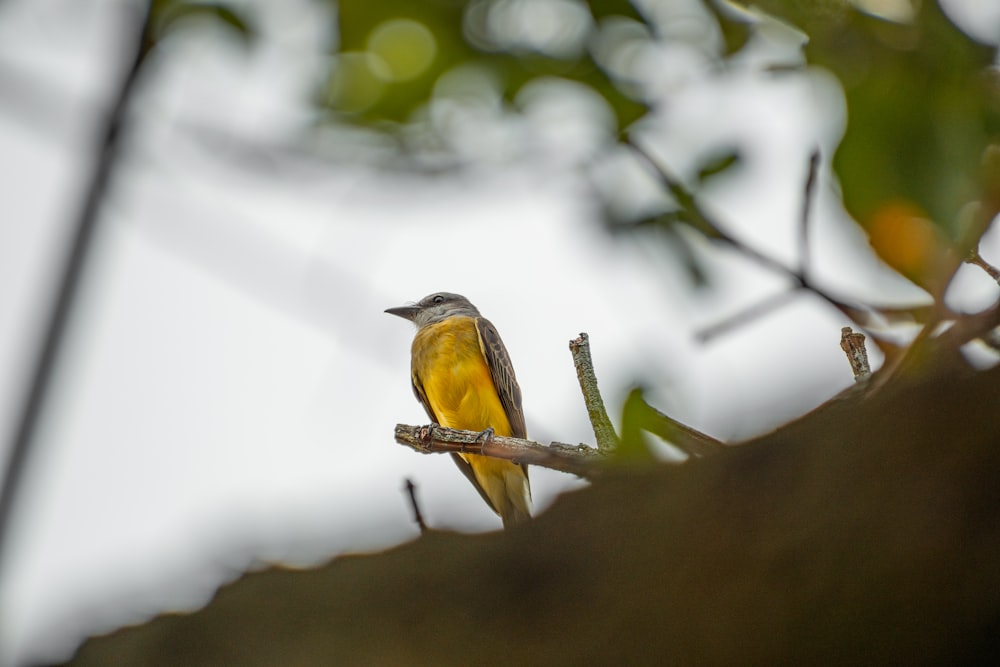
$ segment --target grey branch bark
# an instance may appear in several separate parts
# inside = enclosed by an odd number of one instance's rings
[[[481,433],[447,428],[434,425],[420,426],[397,424],[394,431],[395,442],[406,445],[421,453],[459,453],[478,454],[525,464],[539,466],[587,478],[593,477],[600,472],[605,463],[605,457],[596,449],[587,445],[572,445],[561,443],[552,443],[547,446],[530,440],[501,436],[483,437]]]
[[[582,332],[578,338],[571,340],[569,344],[577,374],[597,443],[597,449],[601,454],[610,454],[618,445],[618,439],[613,426],[608,416],[598,385],[589,348],[589,338],[587,334]]]

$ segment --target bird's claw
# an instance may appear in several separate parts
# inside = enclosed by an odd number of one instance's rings
[[[482,447],[492,443],[494,438],[495,433],[493,427],[488,427],[477,435],[474,442],[477,443],[481,443]]]
[[[438,425],[434,423],[431,423],[421,429],[421,442],[428,450],[433,443],[433,434]]]

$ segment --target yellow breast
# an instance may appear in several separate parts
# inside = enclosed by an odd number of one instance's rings
[[[497,435],[511,435],[510,426],[494,385],[487,362],[481,350],[475,320],[470,317],[452,317],[443,321],[420,329],[414,339],[412,349],[412,373],[424,390],[427,400],[439,423],[446,427],[479,431],[492,427]]]

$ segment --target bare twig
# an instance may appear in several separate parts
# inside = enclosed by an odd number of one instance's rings
[[[895,359],[891,365],[886,364],[876,376],[877,380],[871,391],[878,391],[896,378],[912,372],[916,369],[926,369],[929,364],[938,363],[959,353],[960,347],[976,339],[983,339],[1000,326],[1000,300],[984,311],[959,317],[942,331],[935,335],[938,325],[946,321],[942,316],[933,317],[921,329],[902,355]]]
[[[520,463],[539,466],[584,477],[592,477],[600,472],[606,459],[596,448],[585,445],[572,445],[561,443],[553,443],[548,446],[529,440],[496,435],[484,440],[479,432],[450,429],[438,426],[416,426],[397,424],[394,433],[396,442],[410,447],[422,453],[461,453],[478,454]]]
[[[585,333],[581,332],[578,338],[571,340],[569,344],[577,374],[597,443],[597,450],[603,454],[611,453],[618,444],[618,439],[613,426],[609,418],[598,386],[589,348],[589,336]]]
[[[982,258],[977,248],[972,249],[965,260],[966,263],[977,266],[982,269],[995,281],[1000,285],[1000,270]]]
[[[693,194],[684,186],[682,182],[635,140],[627,136],[625,142],[645,162],[649,165],[657,176],[661,184],[674,198],[679,206],[687,215],[686,221],[706,236],[738,250],[758,263],[775,271],[799,280],[799,274],[778,261],[735,239],[720,227],[700,205]]]
[[[841,346],[847,356],[853,372],[855,381],[860,382],[868,378],[871,374],[869,362],[865,345],[865,337],[862,333],[853,332],[850,327],[842,327]]]
[[[928,314],[922,321],[922,328],[903,354],[883,366],[873,391],[879,390],[896,377],[922,367],[929,360],[940,360],[950,355],[958,354],[961,345],[986,335],[1000,324],[1000,301],[985,311],[971,315],[956,313],[946,305],[944,296],[950,287],[963,263],[979,266],[1000,285],[1000,270],[984,260],[979,253],[978,248],[983,235],[987,232],[996,214],[996,201],[988,205],[975,207],[974,214],[966,220],[959,239],[943,255],[943,264],[940,270],[941,278],[928,288],[934,302]],[[989,157],[994,160],[997,154],[995,150],[989,150]],[[942,333],[936,333],[949,324],[949,320],[954,320]]]
[[[789,278],[793,284],[793,290],[804,289],[822,299],[845,315],[860,328],[864,328],[864,320],[869,309],[862,305],[845,302],[815,284],[803,271],[790,268],[779,261],[733,237],[715,222],[712,217],[700,206],[695,197],[675,176],[645,149],[630,137],[625,137],[625,143],[651,167],[663,186],[674,197],[679,207],[686,213],[685,220],[707,237],[732,248],[755,261],[762,266]],[[713,327],[717,330],[728,330],[731,326],[725,322]],[[812,179],[807,178],[807,186],[810,192],[813,188]],[[804,212],[811,203],[807,202],[804,205]],[[746,317],[745,311],[740,317]],[[772,309],[769,307],[761,312]]]
[[[810,267],[810,214],[818,168],[820,156],[818,147],[811,152],[809,163],[808,172],[804,187],[802,207],[800,219],[799,250],[799,273],[803,276],[808,276]]]
[[[780,309],[799,295],[800,289],[788,291],[782,291],[764,299],[716,323],[703,328],[696,332],[695,336],[701,342],[709,342],[715,338],[725,334],[745,324],[763,317],[772,311]]]
[[[985,310],[974,314],[966,315],[956,320],[953,325],[936,337],[932,339],[936,344],[955,349],[971,341],[988,335],[1000,325],[1000,300]]]
[[[404,487],[408,495],[409,501],[414,515],[414,519],[418,526],[422,535],[427,532],[428,528],[423,518],[416,496],[416,487],[412,479],[406,478]]]
[[[110,185],[131,98],[150,47],[149,3],[127,3],[122,10],[137,12],[132,21],[136,31],[128,37],[127,69],[114,98],[111,109],[98,132],[98,147],[84,201],[74,225],[52,303],[49,307],[42,338],[10,448],[0,494],[0,562],[7,551],[13,507],[28,461],[29,451],[34,441],[52,379],[63,345],[85,267],[97,230],[101,205]]]

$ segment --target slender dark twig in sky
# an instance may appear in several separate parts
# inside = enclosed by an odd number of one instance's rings
[[[41,335],[42,340],[29,377],[19,418],[11,439],[0,494],[0,585],[4,579],[5,558],[9,552],[10,526],[17,496],[29,459],[29,453],[37,434],[56,367],[62,350],[90,251],[94,244],[101,206],[110,185],[128,109],[142,65],[150,48],[149,5],[127,4],[122,6],[123,11],[135,12],[133,24],[136,30],[127,37],[126,57],[129,64],[102,127],[98,131],[97,147],[90,182],[76,220],[71,229],[65,256]]]
[[[814,149],[810,156],[807,177],[804,185],[799,230],[799,249],[800,275],[808,277],[810,270],[810,234],[811,208],[815,190],[820,154],[818,149]]]

